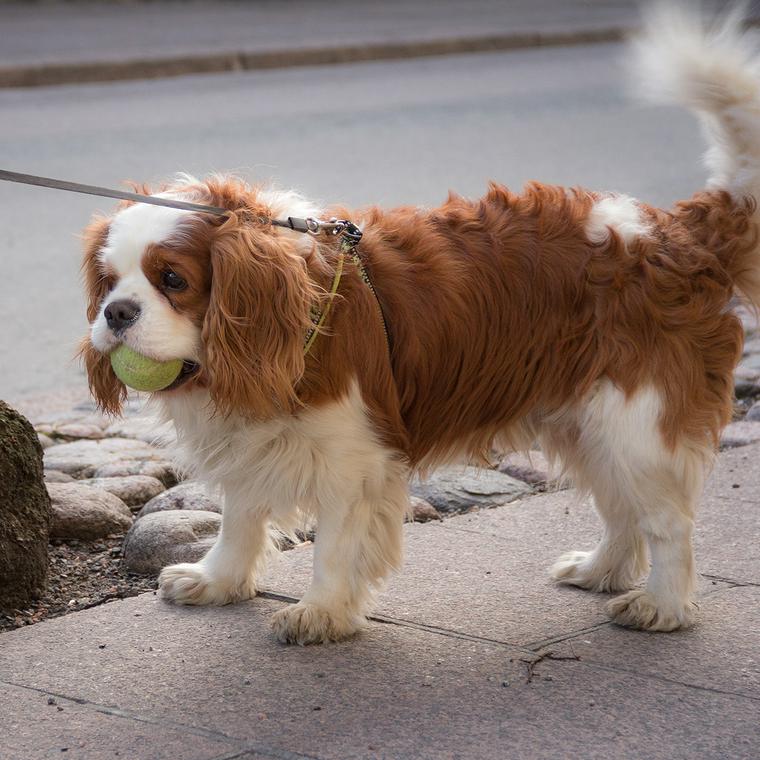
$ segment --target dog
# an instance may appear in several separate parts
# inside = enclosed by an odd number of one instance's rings
[[[620,592],[606,607],[614,622],[643,630],[668,631],[689,626],[695,616],[694,514],[721,432],[732,416],[733,370],[742,353],[743,327],[731,308],[737,295],[753,307],[760,306],[760,256],[756,199],[760,190],[760,100],[756,56],[735,12],[711,27],[695,13],[664,6],[650,13],[634,47],[636,76],[651,100],[685,105],[700,114],[710,141],[707,188],[663,211],[624,195],[530,184],[519,194],[493,183],[484,197],[472,201],[452,194],[439,208],[315,208],[300,196],[218,175],[200,181],[184,175],[164,188],[162,196],[226,208],[227,216],[125,203],[109,218],[95,218],[85,232],[84,271],[91,328],[82,348],[92,393],[105,412],[118,413],[127,392],[109,364],[109,353],[122,342],[155,360],[184,359],[183,372],[169,388],[152,395],[176,428],[180,460],[187,470],[224,494],[223,523],[215,544],[199,562],[171,565],[158,578],[163,597],[179,604],[224,604],[252,598],[272,546],[271,527],[290,532],[304,514],[317,521],[313,583],[301,600],[274,614],[272,625],[278,640],[303,644],[345,639],[365,625],[374,591],[401,562],[409,477],[455,461],[485,461],[492,450],[525,450],[535,442],[594,502],[604,524],[603,538],[592,551],[572,551],[560,557],[550,572],[557,581],[598,592]],[[351,219],[364,233],[357,247],[347,246],[341,236],[276,227],[270,222],[283,217]],[[636,587],[650,565],[651,570],[645,587]]]

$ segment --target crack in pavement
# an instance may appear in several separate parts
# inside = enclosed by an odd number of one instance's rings
[[[163,727],[167,727],[222,743],[235,745],[235,754],[210,757],[209,760],[231,759],[247,752],[253,752],[279,760],[322,760],[319,757],[252,743],[248,740],[228,735],[222,732],[181,723],[165,718],[158,719],[132,711],[119,708],[115,706],[101,704],[81,697],[77,697],[42,688],[9,681],[1,680],[2,684],[34,692],[90,708],[99,713],[136,722]]]

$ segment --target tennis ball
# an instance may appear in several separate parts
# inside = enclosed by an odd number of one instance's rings
[[[138,391],[152,392],[164,389],[172,383],[179,375],[183,366],[183,359],[177,359],[162,361],[154,360],[135,351],[124,344],[120,344],[110,355],[111,365],[118,378],[126,385]]]

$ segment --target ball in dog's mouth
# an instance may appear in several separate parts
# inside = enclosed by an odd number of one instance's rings
[[[174,359],[162,361],[143,355],[123,343],[111,352],[110,359],[113,370],[119,379],[126,385],[135,390],[147,392],[153,392],[178,388],[198,371],[199,365],[193,361],[180,359]]]

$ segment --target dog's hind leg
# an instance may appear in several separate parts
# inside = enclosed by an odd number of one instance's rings
[[[349,498],[339,497],[317,505],[317,527],[314,554],[314,575],[312,585],[299,603],[284,608],[273,616],[272,625],[277,638],[284,643],[310,644],[349,637],[363,626],[372,600],[372,588],[378,588],[389,573],[400,566],[402,557],[402,524],[408,505],[407,476],[404,466],[389,461],[378,478],[355,478],[336,491],[351,493]]]
[[[674,450],[666,447],[660,428],[661,396],[652,389],[642,389],[629,399],[609,382],[603,382],[589,398],[577,419],[578,437],[576,449],[569,458],[570,470],[579,480],[580,487],[591,492],[605,525],[604,535],[598,546],[591,552],[574,552],[561,556],[550,572],[559,581],[599,591],[616,591],[631,589],[647,569],[644,539],[648,543],[652,559],[652,569],[646,589],[634,590],[609,602],[608,613],[619,623],[649,630],[669,630],[689,625],[693,618],[695,574],[691,540],[695,503],[701,491],[706,456],[702,450],[682,444]]]

